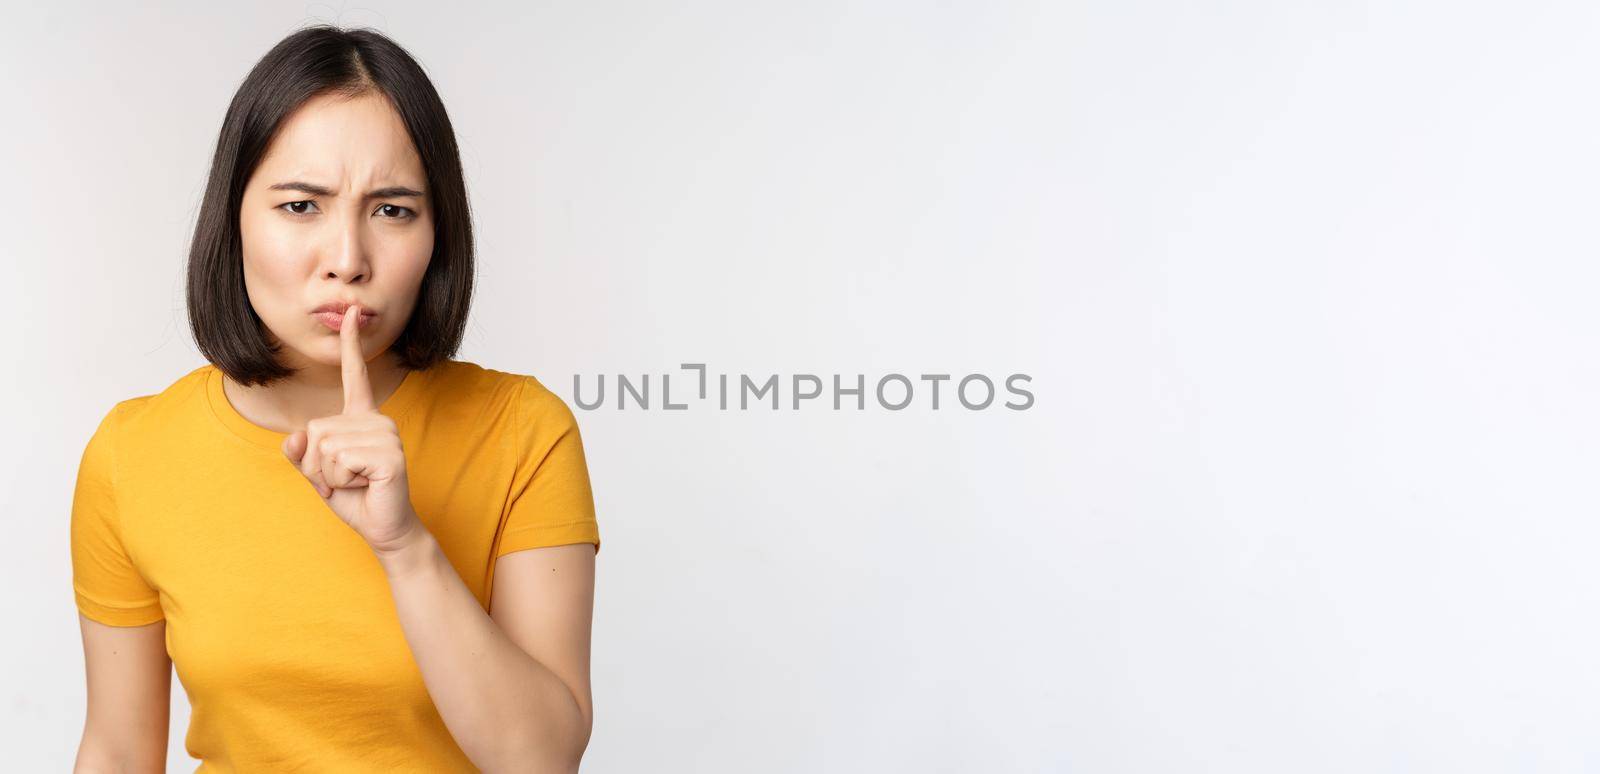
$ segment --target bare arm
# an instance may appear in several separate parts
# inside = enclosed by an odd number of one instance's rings
[[[108,772],[164,772],[168,745],[171,666],[165,643],[165,620],[138,627],[109,626],[86,618],[79,614],[85,656],[87,687],[87,709],[85,725],[73,771],[77,774]]]
[[[491,613],[486,613],[425,529],[411,547],[383,559],[403,629],[435,705],[456,741],[478,767],[487,772],[538,772],[542,774],[569,774],[576,772],[590,736],[593,715],[589,682],[589,654],[594,582],[595,547],[586,543],[521,550],[498,558]]]

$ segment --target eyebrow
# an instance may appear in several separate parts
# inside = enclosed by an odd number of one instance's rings
[[[268,190],[292,190],[320,196],[335,197],[336,195],[332,189],[301,181],[288,181],[270,185]],[[423,192],[404,186],[390,186],[369,191],[365,198],[424,197]]]

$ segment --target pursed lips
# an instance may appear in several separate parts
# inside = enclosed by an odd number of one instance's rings
[[[313,314],[325,327],[337,331],[342,328],[345,312],[351,304],[341,302],[321,305]],[[361,307],[357,319],[358,329],[367,327],[377,314]]]

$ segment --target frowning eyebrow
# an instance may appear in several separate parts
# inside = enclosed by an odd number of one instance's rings
[[[329,188],[299,181],[288,181],[270,185],[269,190],[292,190],[319,196],[336,197],[335,193]],[[389,186],[371,191],[366,194],[366,198],[373,199],[377,198],[420,197],[424,196],[423,192],[403,186]]]

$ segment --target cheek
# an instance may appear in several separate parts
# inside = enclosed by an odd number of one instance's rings
[[[391,243],[387,252],[393,258],[392,265],[399,269],[395,274],[406,277],[408,284],[418,284],[426,271],[431,259],[434,245],[434,237],[431,223],[418,223],[415,229]]]
[[[270,219],[241,217],[240,229],[243,274],[245,278],[247,295],[258,314],[265,319],[272,319],[277,309],[285,305],[283,300],[292,297],[296,284],[296,278],[304,275],[302,263],[307,255],[303,245],[297,244],[293,230],[274,227]]]
[[[419,235],[410,235],[405,239],[392,242],[386,251],[387,281],[381,283],[393,307],[405,313],[391,318],[387,323],[394,326],[392,333],[397,336],[414,310],[421,284],[431,261],[434,243],[431,225]]]
[[[303,232],[274,223],[271,218],[241,219],[241,243],[244,260],[247,266],[254,265],[259,270],[269,270],[292,266],[303,261],[307,255],[307,247],[303,242],[305,236]]]

